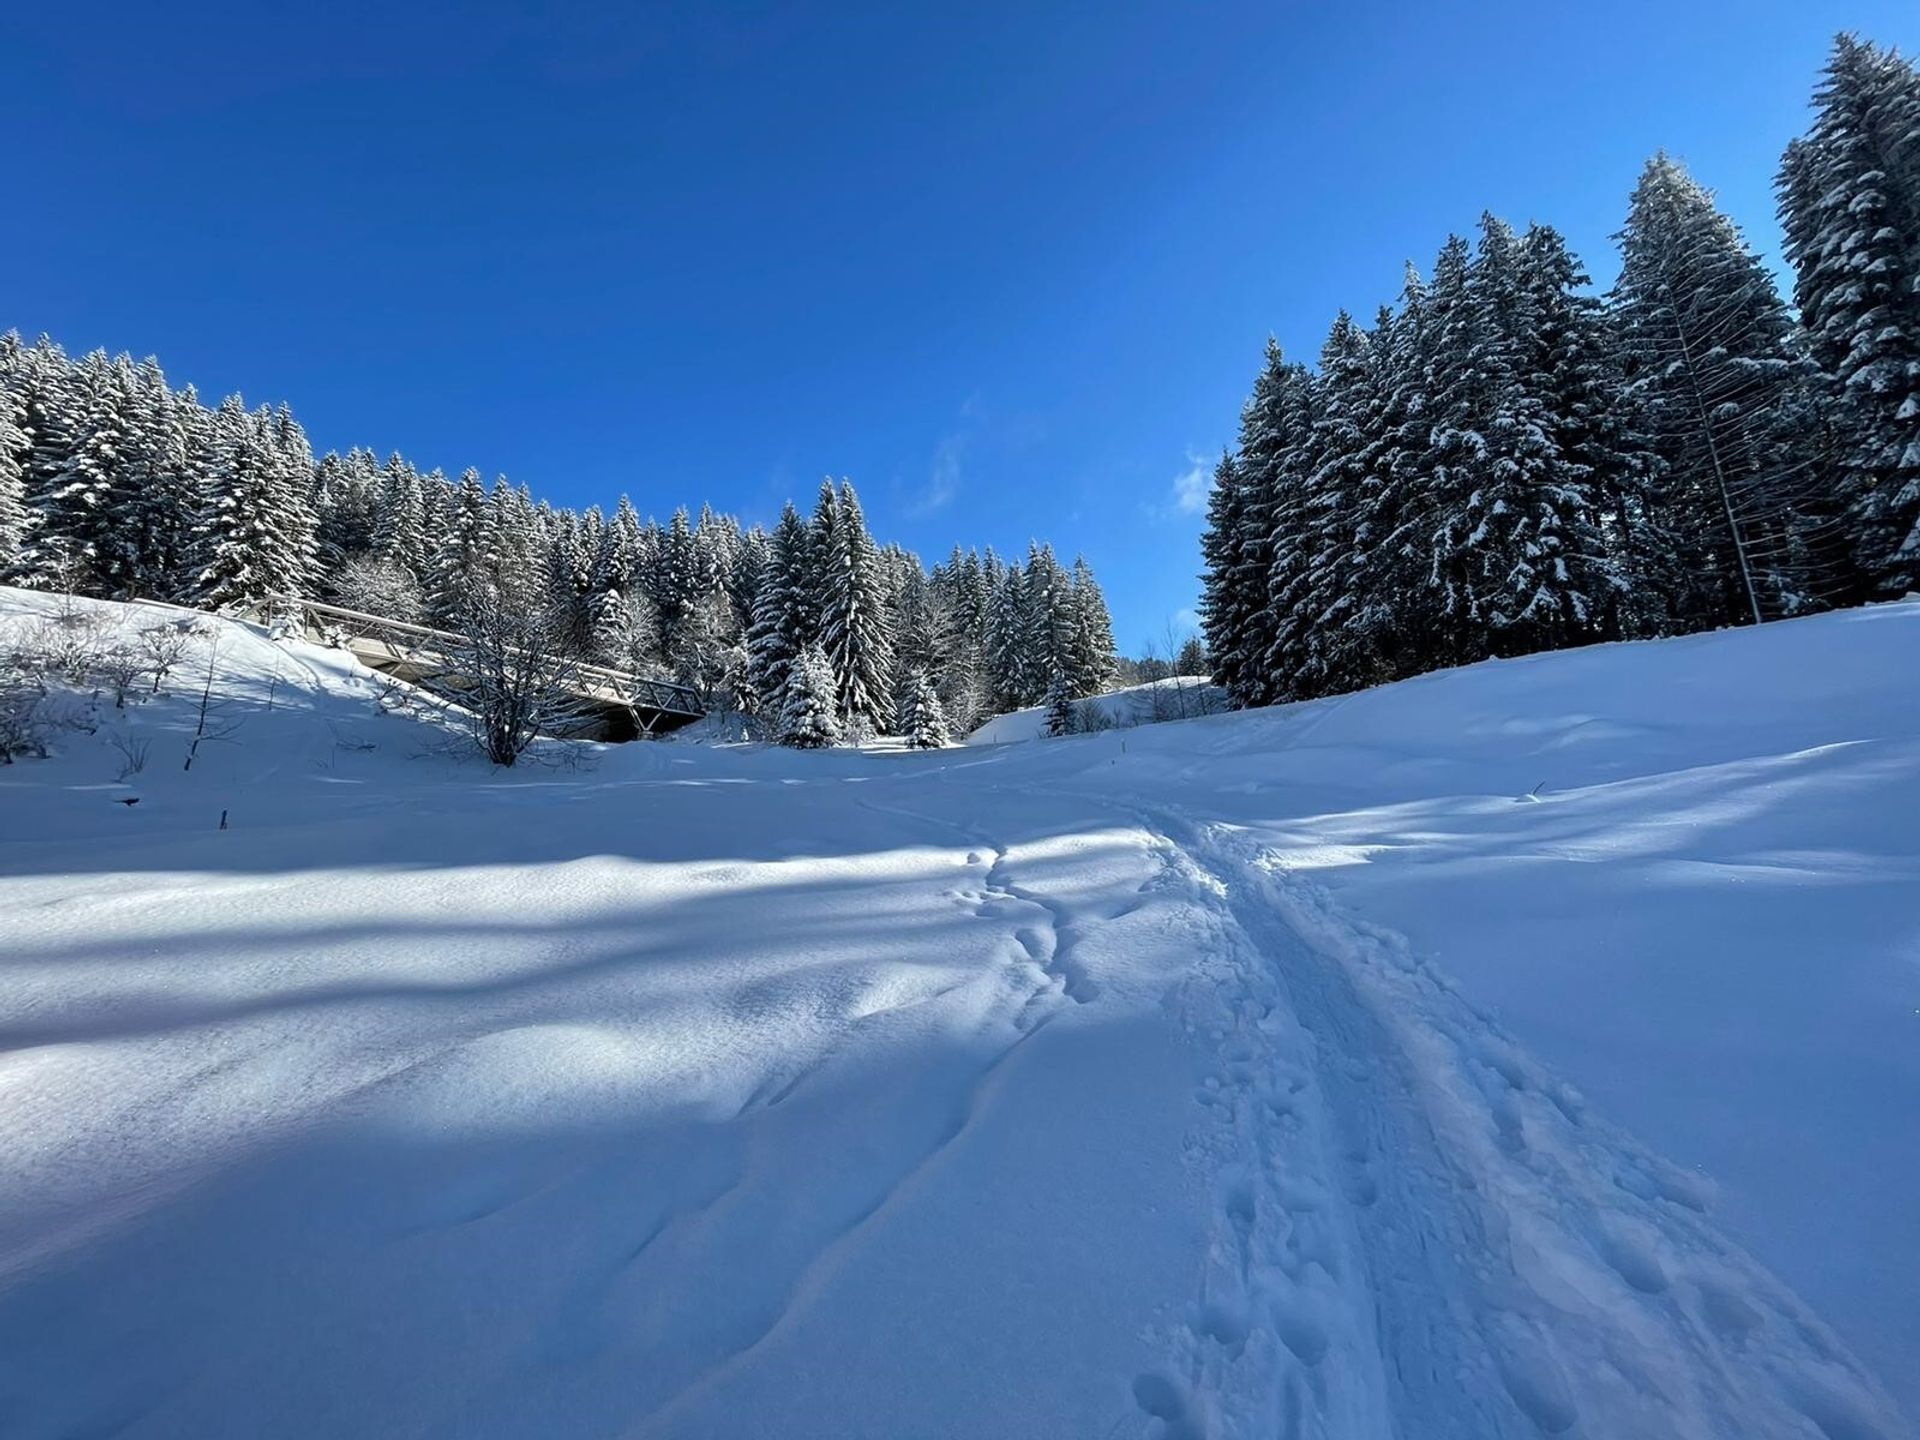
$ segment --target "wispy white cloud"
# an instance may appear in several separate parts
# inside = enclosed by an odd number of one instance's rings
[[[1205,511],[1211,486],[1210,461],[1203,455],[1189,449],[1186,468],[1173,476],[1164,500],[1148,504],[1144,507],[1148,515],[1155,520],[1168,521],[1201,514]]]
[[[1200,617],[1193,607],[1184,607],[1175,611],[1171,617],[1171,623],[1179,632],[1188,633],[1198,630]]]
[[[968,437],[963,433],[953,433],[943,437],[936,446],[927,482],[908,508],[911,515],[924,516],[945,508],[958,496],[962,483],[962,463]]]

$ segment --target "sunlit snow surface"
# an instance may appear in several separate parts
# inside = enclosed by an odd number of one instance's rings
[[[1083,737],[913,755],[640,745],[498,776],[446,755],[430,719],[378,713],[373,682],[340,654],[223,624],[219,686],[237,730],[181,771],[198,682],[0,772],[0,1430],[12,1437],[606,1436],[1897,1437],[1920,1397],[1920,605],[1897,605],[1730,634],[1485,665],[1330,702]],[[153,741],[145,770],[118,784],[117,727]],[[0,629],[51,601],[0,591]]]

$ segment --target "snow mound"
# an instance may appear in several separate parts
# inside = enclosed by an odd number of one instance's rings
[[[1205,676],[1181,676],[1129,686],[1075,703],[1083,730],[1129,729],[1144,725],[1218,714],[1226,709],[1226,692]],[[1034,706],[994,717],[973,731],[965,740],[967,745],[989,745],[1045,738],[1047,729],[1046,706]]]

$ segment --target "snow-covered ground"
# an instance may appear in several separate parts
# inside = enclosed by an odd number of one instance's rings
[[[240,727],[180,769],[198,687],[155,700],[0,773],[0,1429],[11,1436],[744,1436],[1896,1437],[1913,1434],[1920,1358],[1920,606],[1911,603],[1728,634],[1483,665],[1336,701],[1032,744],[891,755],[650,744],[588,751],[586,764],[494,774],[447,755],[430,720],[378,711],[370,677],[339,655],[222,624],[222,716]],[[152,742],[146,769],[118,783],[120,728]],[[4,614],[48,602],[0,591]]]
[[[1226,692],[1205,676],[1177,676],[1122,688],[1075,703],[1079,722],[1089,730],[1121,729],[1217,714],[1226,709]],[[1035,706],[991,718],[966,737],[967,745],[999,744],[1047,737],[1047,707]]]

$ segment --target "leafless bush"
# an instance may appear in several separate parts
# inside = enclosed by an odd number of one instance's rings
[[[131,776],[144,770],[151,744],[150,740],[130,736],[117,730],[109,736],[109,742],[122,759],[123,764],[115,779],[123,783]]]
[[[37,679],[16,672],[0,676],[0,763],[11,764],[19,756],[46,758],[50,727],[43,712],[48,693],[44,684]]]
[[[152,679],[151,694],[158,694],[165,681],[183,659],[201,630],[197,621],[183,619],[161,622],[145,627],[139,632],[138,643]]]
[[[140,652],[125,646],[114,646],[101,652],[94,663],[94,678],[105,686],[112,695],[116,709],[125,709],[128,701],[145,680],[149,669],[146,659]]]
[[[1074,720],[1073,725],[1074,733],[1098,733],[1118,728],[1118,722],[1092,699],[1077,701],[1073,706]]]
[[[563,735],[578,729],[585,715],[579,698],[580,664],[565,650],[568,618],[558,607],[522,608],[484,590],[470,598],[458,628],[460,642],[450,648],[451,687],[457,688],[460,707],[456,712],[473,744],[495,765],[512,766],[540,734]]]
[[[81,608],[71,608],[44,618],[28,629],[17,644],[14,659],[16,666],[43,680],[50,679],[77,686],[88,684],[106,648],[104,641],[105,624],[97,612]]]

